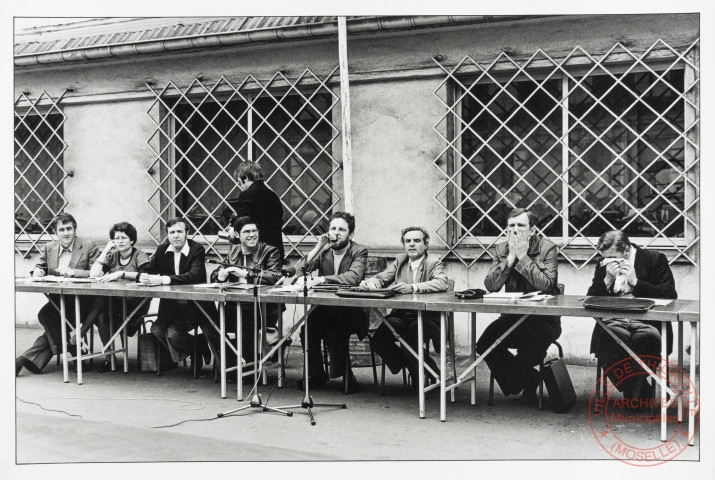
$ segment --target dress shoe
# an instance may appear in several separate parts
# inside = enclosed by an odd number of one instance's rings
[[[525,387],[519,399],[519,403],[523,405],[534,405],[538,403],[538,397],[537,393],[538,385],[531,384]]]
[[[97,366],[97,372],[100,373],[104,373],[110,370],[111,370],[111,365],[110,361],[106,360],[105,360]]]

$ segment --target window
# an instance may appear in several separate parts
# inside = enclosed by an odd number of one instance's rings
[[[52,218],[63,210],[67,203],[64,197],[63,182],[67,175],[63,166],[63,154],[66,148],[63,136],[63,128],[65,117],[58,105],[61,99],[52,99],[45,92],[33,102],[23,94],[15,101],[14,134],[15,198],[15,229],[16,251],[25,257],[34,251],[39,252],[38,244],[43,243],[50,239]]]
[[[437,126],[447,132],[448,146],[435,162],[450,178],[436,198],[449,214],[443,225],[450,251],[470,266],[501,239],[509,211],[517,206],[530,209],[538,218],[537,228],[559,245],[561,255],[576,265],[575,247],[590,250],[582,266],[594,257],[596,240],[605,230],[622,229],[638,243],[673,250],[672,260],[681,256],[695,264],[699,230],[696,207],[699,201],[697,127],[698,109],[697,102],[698,68],[690,59],[695,54],[694,46],[680,53],[657,44],[639,57],[632,53],[628,65],[623,63],[623,47],[618,45],[602,58],[584,57],[584,51],[574,49],[579,55],[556,62],[541,52],[520,65],[504,54],[486,69],[467,56],[445,79],[448,112]],[[477,248],[475,259],[461,253],[455,247]],[[618,55],[619,63],[609,61]]]
[[[290,243],[289,254],[301,243],[314,238],[326,229],[329,215],[340,198],[333,188],[333,178],[341,166],[333,154],[333,145],[340,132],[333,124],[333,110],[340,100],[326,84],[336,70],[322,81],[308,72],[292,83],[270,81],[264,86],[250,77],[237,87],[223,79],[212,87],[205,86],[197,80],[184,92],[172,85],[157,93],[157,100],[149,112],[158,127],[149,143],[155,149],[156,160],[149,174],[159,173],[159,182],[150,203],[156,206],[157,218],[152,234],[157,242],[163,237],[163,224],[170,216],[179,215],[186,217],[199,237],[212,248],[218,241],[217,232],[225,226],[232,212],[232,204],[240,193],[232,175],[242,160],[260,163],[267,183],[280,197],[284,208],[283,226],[284,239]]]

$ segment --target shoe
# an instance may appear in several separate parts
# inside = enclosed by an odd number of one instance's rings
[[[18,376],[22,368],[25,364],[25,358],[21,356],[16,358],[16,365],[15,363],[16,369],[16,377]]]
[[[519,403],[523,405],[534,405],[538,403],[538,397],[537,393],[538,385],[529,385],[525,387],[519,399]]]
[[[141,317],[135,321],[133,320],[128,323],[126,327],[126,331],[127,337],[133,337],[139,330],[141,326],[142,321]]]
[[[98,373],[104,373],[110,370],[111,370],[111,363],[107,360],[105,360],[105,361],[98,365],[97,370]]]
[[[352,394],[359,393],[361,389],[361,388],[355,377],[353,373],[350,373],[348,377],[347,394]]]
[[[309,383],[308,385],[310,389],[320,389],[324,388],[328,380],[326,375],[320,376],[309,377]],[[304,390],[304,386],[303,379],[299,379],[296,383],[298,390]]]

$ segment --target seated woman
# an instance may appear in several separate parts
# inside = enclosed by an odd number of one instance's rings
[[[277,248],[260,241],[260,233],[255,221],[250,217],[245,216],[234,219],[232,236],[240,242],[231,246],[228,255],[227,260],[232,266],[218,268],[211,273],[210,282],[227,282],[252,283],[254,280],[261,285],[274,285],[281,276],[281,266],[280,253]],[[239,302],[242,314],[242,356],[247,361],[253,361],[254,347],[253,341],[254,335],[253,303]],[[274,304],[267,304],[266,309],[266,327],[275,328],[284,305]],[[232,308],[226,308],[226,321],[227,331],[234,333],[236,328],[237,311]],[[209,333],[213,344],[218,346],[218,334],[214,331]],[[227,366],[233,366],[234,360],[230,354],[227,359]],[[261,268],[263,272],[257,273],[253,272],[253,268]]]
[[[140,268],[149,262],[148,256],[143,252],[133,247],[137,240],[137,232],[134,226],[126,222],[114,224],[109,232],[110,239],[91,268],[90,277],[98,277],[97,282],[107,282],[121,279],[136,280]],[[96,323],[103,344],[107,343],[113,334],[124,321],[121,297],[97,297],[89,314],[83,324],[82,335]],[[141,324],[143,315],[148,311],[149,305],[148,300],[134,315],[126,327],[128,336],[133,336],[138,330]],[[127,314],[131,313],[141,302],[141,298],[126,298]],[[107,370],[110,362],[106,361],[97,368],[100,373]]]

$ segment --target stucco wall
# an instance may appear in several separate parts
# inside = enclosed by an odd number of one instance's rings
[[[417,223],[434,231],[446,216],[433,198],[445,183],[432,162],[445,145],[433,129],[445,111],[433,93],[442,79],[431,57],[439,53],[452,64],[469,54],[481,61],[492,60],[505,48],[517,56],[529,56],[539,47],[553,55],[565,54],[578,45],[594,53],[607,51],[617,40],[641,51],[660,38],[673,45],[688,45],[699,36],[697,15],[651,15],[643,16],[577,16],[427,30],[418,32],[351,36],[349,46],[351,80],[353,188],[357,228],[355,240],[381,252],[398,247],[400,228]],[[154,157],[146,142],[155,129],[146,112],[153,100],[143,82],[151,77],[159,87],[171,81],[184,88],[199,74],[210,85],[223,76],[234,82],[243,80],[249,73],[266,80],[280,69],[293,78],[307,67],[322,76],[337,64],[337,41],[333,39],[246,47],[70,65],[20,69],[15,72],[15,96],[28,89],[32,98],[44,90],[56,96],[69,86],[75,89],[63,111],[67,113],[65,167],[75,174],[64,182],[69,211],[79,219],[79,233],[104,245],[108,228],[117,221],[128,220],[139,228],[140,244],[151,245],[148,231],[156,216],[147,203],[155,187],[146,172]],[[570,358],[584,360],[588,355],[588,345],[593,321],[564,318],[562,342]],[[448,262],[448,273],[456,282],[456,288],[481,287],[489,262],[480,262],[468,271],[458,262]],[[560,265],[560,279],[569,294],[584,294],[589,286],[592,266],[578,271],[565,262]],[[677,264],[673,268],[681,297],[699,299],[699,272],[695,267]],[[36,313],[43,301],[39,295],[17,294],[16,323],[36,323]],[[16,256],[17,275],[24,275],[37,260],[36,254],[25,260]],[[458,344],[465,346],[467,338],[466,322],[458,317]],[[479,320],[478,334],[484,329],[488,317]],[[438,248],[441,243],[434,237],[432,245]]]

